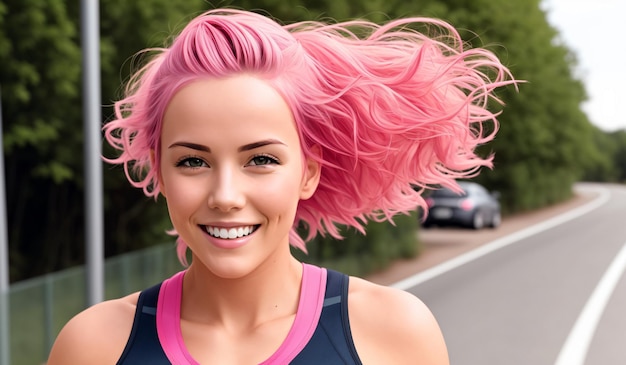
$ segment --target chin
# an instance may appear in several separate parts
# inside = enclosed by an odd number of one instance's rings
[[[205,261],[201,260],[197,260],[196,265],[202,265],[204,270],[208,271],[214,276],[218,278],[231,280],[243,278],[248,276],[259,268],[260,262],[251,258],[247,258],[239,256],[237,257],[228,257],[210,258]]]

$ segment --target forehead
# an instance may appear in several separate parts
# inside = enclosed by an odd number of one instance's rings
[[[298,138],[293,115],[288,105],[281,95],[270,85],[266,81],[251,75],[244,74],[223,78],[209,78],[196,80],[186,85],[173,95],[164,113],[162,139],[196,137],[229,133],[232,139],[234,132],[239,137],[253,138],[280,137],[288,139]]]

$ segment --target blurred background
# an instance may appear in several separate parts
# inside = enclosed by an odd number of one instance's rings
[[[475,181],[498,193],[503,216],[539,209],[572,198],[572,185],[579,181],[626,182],[626,118],[619,108],[626,100],[622,93],[624,72],[612,60],[623,60],[610,42],[617,36],[600,15],[621,13],[601,4],[614,4],[618,1],[512,0],[264,0],[208,2],[201,0],[100,0],[100,44],[103,121],[112,115],[111,103],[120,98],[129,73],[141,65],[141,59],[133,56],[140,50],[163,45],[195,15],[209,8],[228,6],[265,12],[286,23],[329,17],[340,21],[357,17],[379,22],[406,16],[425,16],[443,19],[458,28],[468,45],[486,47],[496,53],[517,79],[528,80],[517,93],[513,87],[498,91],[505,104],[498,137],[479,151],[485,155],[495,152],[495,169],[483,171]],[[63,0],[0,0],[0,89],[5,169],[10,291],[9,299],[11,364],[36,364],[44,362],[55,336],[66,321],[84,307],[85,226],[82,86],[81,81],[80,2]],[[163,200],[147,199],[141,191],[130,187],[121,168],[103,164],[106,274],[106,299],[121,296],[159,281],[181,268],[176,259],[173,239],[164,232],[171,228]],[[395,259],[420,255],[417,215],[397,217],[396,226],[378,223],[369,225],[367,238],[348,231],[346,241],[336,246],[331,239],[317,238],[310,246],[310,254],[302,259],[327,265],[361,276],[383,268]],[[103,145],[103,153],[111,157],[114,153]],[[398,245],[385,245],[394,239]]]

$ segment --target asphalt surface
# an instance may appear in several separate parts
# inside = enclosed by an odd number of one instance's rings
[[[490,242],[462,255],[394,284],[415,294],[427,304],[439,322],[446,340],[452,365],[626,365],[626,207],[626,186],[583,184],[576,187],[584,191],[596,190],[596,196],[584,205]]]

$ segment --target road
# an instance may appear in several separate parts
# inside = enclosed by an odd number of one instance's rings
[[[413,292],[430,307],[440,324],[449,349],[451,364],[457,365],[626,365],[626,223],[626,186],[585,184],[577,186],[584,191],[597,190],[596,196],[582,206],[495,240],[400,282],[394,286]]]

